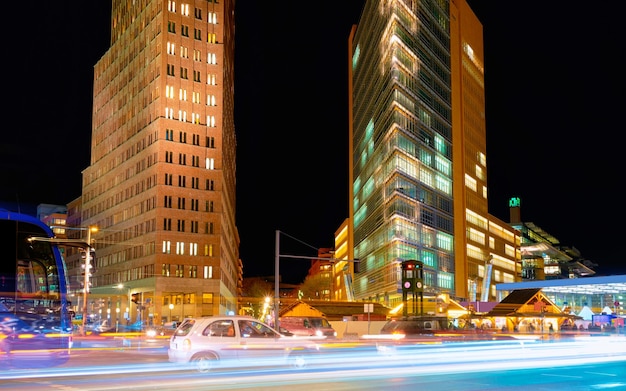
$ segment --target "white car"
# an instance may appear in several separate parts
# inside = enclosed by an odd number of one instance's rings
[[[255,366],[286,365],[295,368],[304,368],[319,352],[319,345],[313,340],[285,336],[261,321],[249,316],[230,316],[226,315],[185,319],[178,327],[171,337],[168,352],[168,358],[170,362],[182,364],[190,363],[200,372],[207,372],[216,367]]]

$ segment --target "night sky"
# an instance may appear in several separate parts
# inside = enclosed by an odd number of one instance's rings
[[[614,228],[624,220],[624,210],[616,200],[624,166],[618,151],[623,125],[626,58],[622,19],[626,6],[621,1],[582,7],[563,1],[510,1],[468,0],[484,27],[489,205],[490,214],[509,222],[508,198],[521,197],[522,221],[533,222],[568,246],[576,247],[584,257],[598,264],[597,275],[626,274],[626,263],[617,244],[622,232]],[[266,3],[238,0],[236,11],[235,121],[238,143],[237,180],[237,218],[245,276],[274,275],[275,231],[280,230],[281,255],[316,256],[316,247],[333,247],[333,234],[348,214],[348,187],[347,40],[352,24],[357,23],[364,1],[345,0],[327,7],[304,7],[298,2],[283,0]],[[109,46],[110,1],[80,1],[73,0],[61,6],[53,2],[26,3],[8,12],[34,16],[33,23],[9,34],[6,47],[9,113],[0,144],[0,202],[19,203],[24,211],[40,203],[65,204],[81,195],[81,171],[88,166],[90,155],[93,67]],[[308,260],[281,259],[281,273],[286,282],[301,282],[308,268]]]

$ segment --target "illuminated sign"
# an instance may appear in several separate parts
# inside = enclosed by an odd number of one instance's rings
[[[521,202],[519,197],[514,197],[509,200],[509,207],[520,207]]]

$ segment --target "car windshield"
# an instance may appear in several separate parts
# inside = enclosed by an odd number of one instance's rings
[[[234,337],[235,335],[234,325],[232,320],[220,320],[210,324],[202,333],[202,335],[207,336],[230,337]]]
[[[270,328],[259,322],[251,320],[239,320],[239,326],[242,337],[263,338],[277,338],[281,336],[276,333]]]
[[[312,323],[313,327],[320,328],[330,328],[331,326],[327,319],[323,318],[312,318],[311,321],[311,325]]]
[[[195,319],[187,319],[176,329],[175,334],[177,336],[187,336],[195,323]]]

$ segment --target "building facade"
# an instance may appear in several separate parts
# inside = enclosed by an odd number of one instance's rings
[[[356,300],[372,300],[393,307],[402,301],[400,263],[406,260],[418,260],[424,264],[423,289],[425,295],[448,294],[456,298],[471,298],[485,291],[489,299],[495,299],[495,285],[490,282],[492,275],[502,282],[513,282],[519,278],[518,234],[504,223],[489,215],[487,209],[487,170],[482,26],[465,1],[393,1],[367,0],[358,25],[353,28],[349,39],[350,143],[350,194],[349,217],[353,226],[353,259],[359,259],[359,273],[355,273],[353,287]]]
[[[520,281],[520,234],[504,221],[488,214],[488,178],[487,171],[484,60],[483,30],[481,24],[465,0],[450,1],[450,46],[452,106],[452,120],[454,232],[455,241],[454,252],[454,288],[451,293],[455,299],[473,301],[499,301],[495,284]],[[500,128],[493,131],[507,131]]]
[[[239,238],[235,220],[235,165],[236,143],[233,114],[234,104],[234,1],[191,0],[187,1],[143,0],[132,2],[112,0],[111,46],[94,67],[92,136],[90,165],[83,171],[80,224],[84,227],[97,226],[99,231],[91,237],[97,253],[96,271],[92,277],[92,297],[106,307],[107,312],[120,313],[129,321],[141,320],[158,324],[187,317],[229,313],[237,311],[237,294],[242,285],[242,264],[239,258]]]
[[[593,268],[599,265],[585,259],[577,248],[562,245],[558,239],[534,223],[521,221],[521,201],[519,197],[514,197],[509,200],[510,222],[511,226],[518,230],[521,235],[521,263],[522,281],[568,279],[595,276]]]

